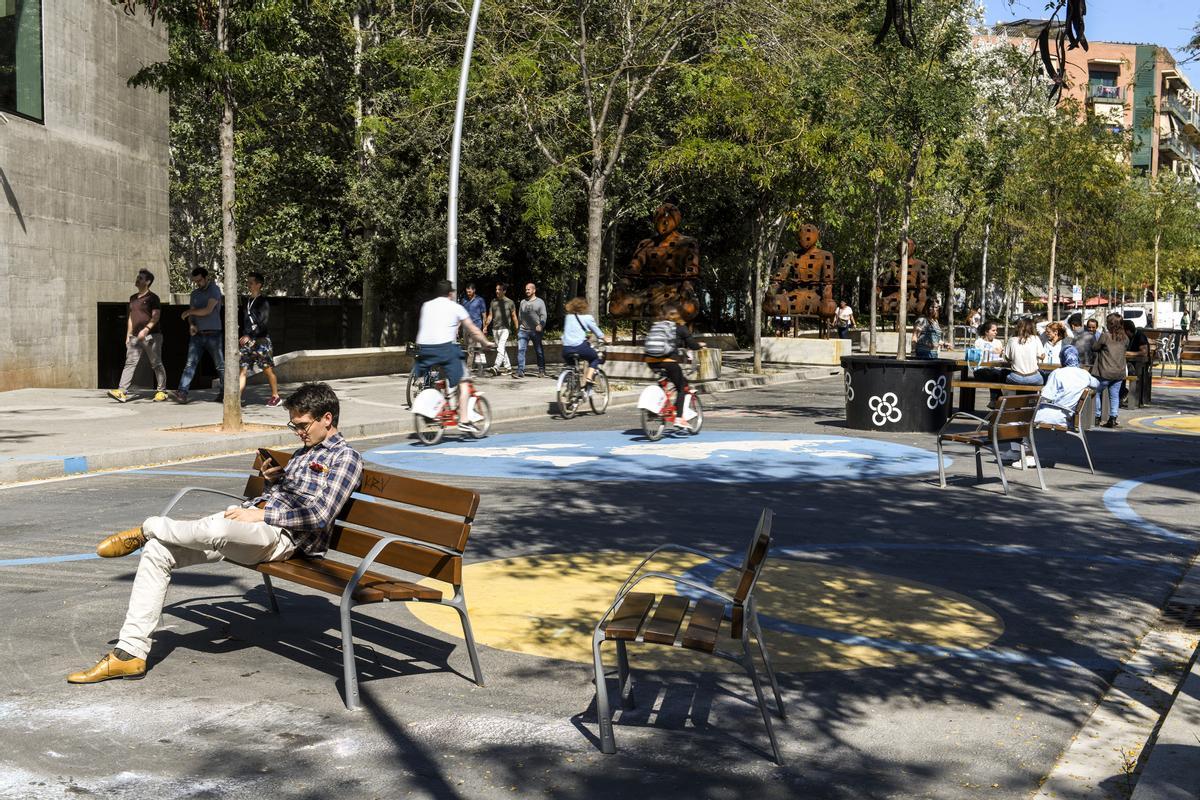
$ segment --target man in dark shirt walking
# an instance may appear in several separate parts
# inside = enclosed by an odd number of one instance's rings
[[[144,678],[152,634],[158,625],[173,569],[228,559],[246,565],[287,559],[297,553],[315,557],[326,552],[335,519],[362,479],[362,457],[347,443],[338,430],[340,407],[336,393],[325,383],[306,383],[284,401],[291,419],[289,426],[303,442],[285,468],[268,461],[260,467],[267,484],[261,496],[198,520],[190,521],[151,516],[139,527],[109,536],[97,546],[97,555],[108,558],[125,556],[146,547],[135,574],[127,615],[116,647],[94,666],[67,676],[69,683],[95,683],[114,678]]]
[[[155,375],[156,391],[153,398],[155,402],[166,401],[166,373],[162,361],[162,338],[160,327],[161,302],[159,296],[150,290],[155,277],[148,269],[140,269],[135,279],[136,293],[130,296],[127,320],[126,345],[126,358],[118,388],[107,391],[108,395],[119,402],[127,402],[130,398],[129,391],[135,371],[143,356],[148,358]]]

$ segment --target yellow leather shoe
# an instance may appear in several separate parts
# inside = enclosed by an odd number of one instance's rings
[[[119,660],[114,653],[110,652],[103,657],[96,665],[89,669],[76,672],[67,676],[67,682],[74,684],[90,684],[112,679],[127,679],[136,680],[144,678],[146,673],[146,659],[136,658],[125,660]]]
[[[147,539],[140,526],[108,536],[97,545],[96,550],[97,555],[104,558],[113,558],[129,555],[145,545]]]

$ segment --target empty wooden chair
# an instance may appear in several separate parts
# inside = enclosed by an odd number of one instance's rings
[[[627,648],[628,643],[656,644],[710,654],[741,664],[753,684],[776,762],[782,764],[779,748],[750,647],[750,633],[754,635],[771,684],[780,718],[786,720],[783,702],[758,620],[754,591],[770,547],[773,512],[765,508],[741,564],[681,545],[665,545],[654,550],[629,576],[595,627],[593,650],[601,751],[610,755],[616,751],[607,687],[601,655],[601,645],[608,640],[616,641],[620,698],[625,707],[633,707]],[[670,550],[697,554],[740,573],[734,593],[728,594],[707,583],[688,577],[656,571],[642,571],[657,554]],[[633,591],[641,582],[650,578],[665,578],[687,588],[687,595],[657,594]],[[741,643],[741,654],[723,651],[716,646],[728,611],[730,620],[728,637]]]
[[[975,449],[977,481],[982,483],[982,450],[986,448],[991,450],[996,460],[1005,495],[1009,495],[1009,488],[1001,455],[1000,444],[1006,442],[1027,441],[1032,452],[1041,490],[1046,489],[1033,435],[1033,422],[1040,396],[1036,394],[1018,394],[999,398],[997,407],[985,418],[959,411],[952,416],[938,434],[936,443],[938,456],[940,487],[946,487],[943,447],[944,441],[970,445]],[[949,426],[964,419],[978,422],[975,430],[964,433],[948,433]]]

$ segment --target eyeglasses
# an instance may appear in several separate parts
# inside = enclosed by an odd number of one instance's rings
[[[307,435],[308,431],[317,420],[314,419],[307,422],[291,422],[287,423],[286,427],[298,435]]]

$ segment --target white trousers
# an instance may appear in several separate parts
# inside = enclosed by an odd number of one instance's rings
[[[507,351],[506,346],[510,333],[509,329],[493,329],[497,349],[495,361],[492,367],[498,370],[503,369],[511,369],[511,363]]]
[[[146,658],[150,650],[152,635],[159,623],[173,569],[228,559],[243,565],[290,558],[296,548],[284,529],[264,523],[246,523],[225,519],[222,511],[198,520],[182,521],[164,517],[152,517],[143,522],[143,530],[149,539],[143,551],[133,584],[127,615],[119,636],[118,647],[137,657]]]

